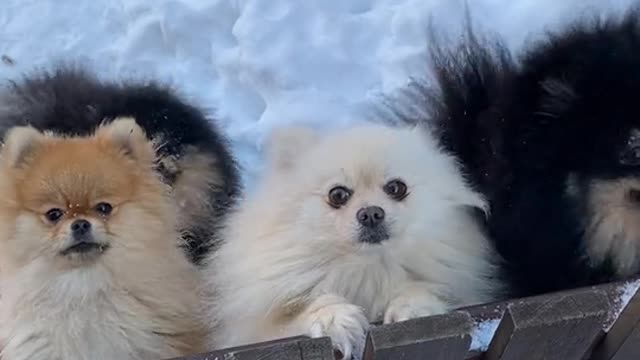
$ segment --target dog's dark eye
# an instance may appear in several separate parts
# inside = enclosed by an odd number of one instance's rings
[[[395,179],[389,182],[384,186],[383,190],[392,198],[399,201],[403,199],[407,196],[407,189],[408,189],[406,184],[400,180]]]
[[[53,209],[48,210],[45,215],[48,221],[52,223],[56,223],[64,214],[63,210],[57,208],[53,208]]]
[[[328,196],[328,200],[330,205],[335,208],[338,208],[342,206],[347,203],[350,198],[352,194],[351,190],[350,190],[343,186],[336,186],[329,191]]]
[[[112,209],[112,205],[108,203],[102,202],[98,204],[97,204],[95,208],[96,212],[101,215],[108,215],[111,213]]]

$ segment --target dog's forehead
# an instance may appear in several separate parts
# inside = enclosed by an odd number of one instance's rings
[[[60,202],[79,203],[83,203],[108,192],[112,192],[116,189],[109,189],[107,184],[110,184],[104,178],[96,174],[77,172],[72,168],[67,169],[62,169],[58,172],[45,176],[39,180],[37,190],[44,197],[52,199],[56,199]]]
[[[105,167],[96,159],[90,164],[70,157],[67,163],[45,163],[28,170],[23,183],[20,186],[21,191],[34,200],[42,202],[71,203],[83,204],[104,197],[111,197],[115,194],[120,195],[130,193],[136,185],[135,178],[115,167]]]
[[[409,138],[404,140],[393,131],[378,134],[359,134],[335,139],[319,144],[308,160],[309,166],[321,173],[323,177],[332,179],[341,180],[354,186],[377,186],[381,183],[395,177],[405,177],[414,172],[421,166],[416,160],[415,154],[420,152],[415,149],[420,146],[412,143],[416,141]]]

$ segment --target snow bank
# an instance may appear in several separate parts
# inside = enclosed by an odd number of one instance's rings
[[[156,77],[174,84],[213,115],[213,111],[232,140],[249,185],[260,171],[260,147],[265,135],[273,126],[291,123],[305,123],[322,128],[332,128],[372,119],[370,108],[380,101],[380,96],[405,85],[410,77],[423,75],[426,44],[425,36],[428,19],[445,32],[457,31],[463,16],[464,0],[118,0],[1,0],[0,5],[0,54],[14,61],[0,62],[0,78],[14,78],[36,66],[49,66],[55,61],[73,60],[92,64],[102,76]],[[510,46],[520,44],[530,32],[538,32],[580,12],[623,7],[638,0],[518,0],[469,0],[476,22],[485,28],[505,35]]]

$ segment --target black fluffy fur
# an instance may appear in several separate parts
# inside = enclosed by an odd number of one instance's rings
[[[103,122],[108,122],[117,117],[133,117],[150,138],[162,137],[162,146],[157,147],[159,158],[173,157],[179,166],[185,147],[195,148],[197,152],[216,159],[214,171],[223,179],[222,186],[212,186],[201,196],[207,209],[197,215],[200,219],[192,219],[188,228],[182,228],[185,250],[194,262],[198,263],[216,242],[215,235],[217,226],[240,190],[240,181],[236,164],[228,149],[228,143],[212,122],[208,121],[200,110],[182,100],[169,88],[154,82],[103,82],[83,68],[72,66],[62,66],[51,72],[41,72],[33,74],[18,82],[11,82],[0,96],[0,137],[4,138],[7,131],[13,126],[30,125],[42,131],[48,130],[67,135],[86,135],[91,133]],[[157,168],[165,181],[172,185],[180,175],[180,169],[166,169],[160,163]]]
[[[640,23],[638,9],[619,17],[583,20],[559,32],[546,35],[544,39],[527,48],[515,60],[499,40],[481,40],[469,29],[462,44],[453,50],[435,46],[433,50],[436,90],[419,84],[416,88],[423,97],[428,114],[422,121],[435,126],[445,147],[460,158],[475,187],[490,200],[489,232],[506,263],[506,271],[512,283],[515,296],[524,296],[612,280],[612,273],[606,262],[593,265],[584,252],[584,202],[566,196],[566,181],[572,173],[585,185],[592,179],[613,179],[625,176],[640,176],[640,168],[621,165],[618,155],[631,129],[640,127]]]

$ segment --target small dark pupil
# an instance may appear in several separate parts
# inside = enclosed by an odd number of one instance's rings
[[[58,219],[62,216],[62,212],[60,210],[54,209],[55,210],[50,210],[47,215],[47,216],[50,220],[54,221]]]
[[[333,204],[337,205],[341,205],[347,202],[348,199],[350,195],[348,191],[346,189],[342,188],[334,188],[329,194],[330,200]]]
[[[101,213],[109,213],[111,209],[111,207],[110,205],[105,203],[102,203],[97,206],[97,211]]]

